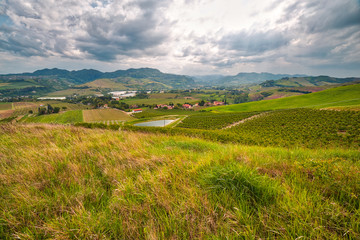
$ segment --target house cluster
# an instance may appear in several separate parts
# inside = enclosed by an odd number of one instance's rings
[[[200,106],[199,103],[192,104],[187,103],[180,105],[178,103],[178,107],[181,107],[185,109],[192,109],[192,108]],[[154,109],[173,109],[174,107],[173,105],[161,104],[157,105],[156,104],[156,108],[155,106]],[[217,106],[224,105],[225,103],[221,101],[214,101],[213,103],[209,102],[205,102],[204,105],[205,106]]]
[[[160,108],[165,109],[172,109],[175,107],[173,105],[161,104],[160,104],[155,107],[153,108],[156,109],[162,109]]]
[[[215,101],[211,104],[214,106],[218,106],[226,104],[225,103],[221,101]]]

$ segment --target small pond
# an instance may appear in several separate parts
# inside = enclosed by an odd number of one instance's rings
[[[134,124],[135,126],[139,126],[156,127],[163,127],[171,123],[176,120],[157,120],[157,121],[141,122],[143,123]]]

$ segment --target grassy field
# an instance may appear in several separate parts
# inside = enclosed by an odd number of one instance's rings
[[[124,112],[116,109],[94,109],[92,110],[84,110],[83,112],[83,116],[84,122],[94,122],[105,121],[114,120],[127,121],[135,119]]]
[[[253,111],[264,111],[278,109],[284,109],[305,107],[316,108],[334,107],[339,106],[343,106],[360,105],[360,84],[355,84],[357,85],[352,85],[328,89],[323,91],[304,95],[270,100],[266,100],[225,106],[208,108],[210,110],[221,112],[230,112]]]
[[[359,195],[360,191],[360,153],[355,150],[336,149],[332,150],[313,150],[266,147],[254,147],[232,144],[220,144],[192,138],[82,128],[44,124],[40,125],[1,125],[0,132],[1,161],[0,168],[0,239],[22,238],[26,239],[235,239],[360,239]]]
[[[55,123],[66,124],[79,122],[83,122],[83,117],[82,110],[74,110],[72,111],[68,111],[60,113],[54,114],[48,114],[39,116],[35,116],[27,117],[23,120],[21,120],[25,122],[38,123]]]
[[[13,81],[8,83],[4,85],[5,84],[0,85],[0,90],[13,89],[20,89],[28,87],[42,87],[39,84],[27,81],[19,80],[17,81]]]
[[[31,102],[18,102],[14,103],[14,106],[15,110],[12,115],[13,116],[25,115],[29,113],[30,109],[33,113],[37,113],[38,109],[41,105],[45,106],[49,104],[53,107],[60,107],[61,111],[63,111],[62,107],[65,107],[67,111],[68,110],[77,110],[88,109],[89,107],[85,105],[81,104],[75,104],[52,100],[52,101]]]
[[[47,95],[47,96],[52,97],[58,97],[71,96],[75,95],[79,96],[86,95],[91,95],[100,94],[100,92],[96,89],[89,88],[85,89],[70,89],[72,88],[64,90],[52,92],[48,94]]]

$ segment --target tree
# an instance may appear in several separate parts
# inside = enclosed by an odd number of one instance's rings
[[[62,109],[64,111],[68,108],[65,106],[63,106]]]
[[[46,108],[39,107],[38,110],[38,115],[42,115],[46,113]]]
[[[202,99],[199,103],[199,106],[204,106],[205,105],[205,101],[203,100]]]
[[[53,109],[53,113],[59,113],[60,109],[60,107],[56,107]]]
[[[49,104],[47,106],[47,112],[48,114],[53,113],[53,109],[54,110],[52,106]]]
[[[235,104],[240,103],[247,102],[249,101],[249,97],[247,93],[243,93],[239,95],[234,98],[234,102]]]

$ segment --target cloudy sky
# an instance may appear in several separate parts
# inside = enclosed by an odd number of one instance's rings
[[[143,67],[153,67],[165,72],[193,75],[220,74],[230,75],[245,72],[297,73],[313,75],[324,74],[334,76],[360,76],[360,0],[196,0],[4,0],[0,0],[0,73],[15,73],[55,67],[71,70],[90,68],[106,71]]]

